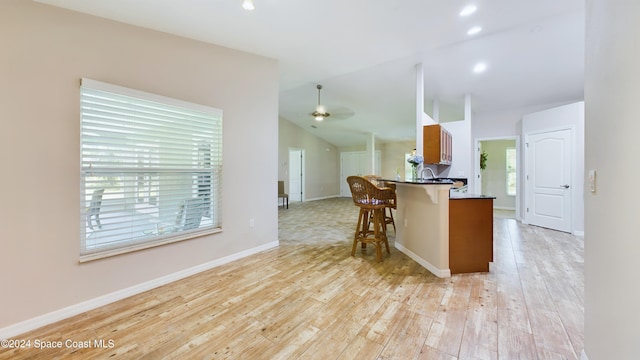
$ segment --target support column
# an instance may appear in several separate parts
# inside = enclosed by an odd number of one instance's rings
[[[376,169],[375,162],[375,153],[376,149],[375,142],[375,136],[373,133],[369,133],[368,135],[367,133],[367,148],[366,150],[368,162],[367,160],[367,170],[368,170],[367,174],[376,174],[376,170],[380,169]]]
[[[424,72],[422,63],[416,64],[416,120],[416,150],[417,154],[423,155],[423,126],[424,104]]]

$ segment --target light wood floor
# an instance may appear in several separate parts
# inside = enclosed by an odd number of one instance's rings
[[[495,260],[490,273],[457,275],[447,279],[437,278],[394,248],[382,263],[377,263],[371,246],[365,254],[358,251],[355,257],[350,256],[351,242],[358,211],[349,199],[328,199],[300,204],[293,203],[288,210],[279,209],[280,247],[217,268],[22,335],[19,339],[60,341],[113,340],[113,348],[69,350],[0,350],[0,359],[65,358],[94,359],[114,358],[183,359],[578,359],[583,348],[583,240],[572,235],[520,224],[512,219],[495,217]]]

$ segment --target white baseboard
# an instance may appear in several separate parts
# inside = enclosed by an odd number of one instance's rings
[[[451,277],[450,269],[439,269],[403,246],[397,242],[395,242],[394,247],[415,261],[435,275],[440,278]]]
[[[584,349],[583,348],[580,358],[580,360],[588,360],[588,358]]]
[[[515,211],[516,209],[512,207],[498,206],[493,206],[493,209],[498,210],[502,210]]]
[[[580,231],[576,230],[572,233],[576,236],[580,237],[584,237],[585,234],[584,231]]]
[[[305,201],[313,201],[327,199],[341,197],[340,195],[330,195],[332,196],[328,196],[312,198],[305,199]]]
[[[275,241],[269,243],[215,260],[186,269],[130,287],[123,289],[86,301],[70,306],[30,319],[0,329],[0,339],[8,339],[24,333],[82,313],[152,289],[199,273],[266,250],[279,246],[279,241]]]

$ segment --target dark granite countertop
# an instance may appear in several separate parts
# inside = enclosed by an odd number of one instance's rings
[[[407,179],[403,180],[383,179],[382,181],[397,183],[405,184],[426,185],[451,185],[455,182],[454,181],[450,179],[439,179],[411,180]]]
[[[450,195],[450,200],[454,200],[473,199],[495,199],[497,198],[493,196],[483,195],[474,194],[455,192],[451,192]]]
[[[425,185],[453,185],[454,181],[450,179],[438,179],[434,180],[430,179],[422,180],[401,180],[383,179],[383,181],[397,183],[402,184]],[[452,191],[450,194],[450,200],[477,199],[496,199],[496,197],[487,195],[472,194],[464,192],[460,192]]]

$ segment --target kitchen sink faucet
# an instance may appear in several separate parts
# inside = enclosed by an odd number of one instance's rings
[[[436,176],[431,168],[424,166],[421,172],[422,179],[427,179],[424,176],[425,170],[428,170],[431,174],[431,178],[434,179],[436,178]]]

